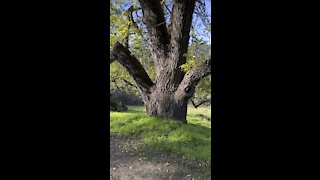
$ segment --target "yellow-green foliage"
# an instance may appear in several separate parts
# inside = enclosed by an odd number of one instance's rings
[[[112,46],[118,41],[120,41],[127,37],[130,31],[129,27],[132,22],[131,21],[128,16],[128,14],[127,12],[120,9],[119,10],[120,4],[124,4],[125,2],[120,1],[118,2],[112,2],[110,8],[110,25],[111,23],[110,30],[110,46]]]
[[[186,72],[190,70],[196,63],[196,56],[193,55],[189,53],[188,53],[184,55],[187,59],[187,62],[184,64],[180,66],[180,67],[183,72]]]
[[[127,37],[129,32],[129,26],[131,23],[126,12],[123,12],[121,17],[115,14],[110,15],[110,21],[113,25],[113,28],[110,29],[111,32],[110,37],[110,45],[112,46],[118,41],[120,41]]]

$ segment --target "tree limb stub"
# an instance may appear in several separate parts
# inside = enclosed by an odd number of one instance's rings
[[[120,64],[125,68],[132,77],[138,86],[141,91],[145,93],[149,92],[151,87],[154,85],[152,81],[147,73],[137,58],[132,55],[131,54],[129,50],[124,47],[121,43],[117,42],[114,46],[111,51],[111,55],[115,57]]]

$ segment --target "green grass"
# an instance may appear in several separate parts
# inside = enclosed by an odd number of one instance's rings
[[[130,106],[128,112],[110,112],[110,127],[111,133],[126,136],[133,137],[141,140],[148,145],[160,151],[174,154],[184,156],[189,159],[207,162],[211,162],[211,122],[198,115],[201,114],[210,117],[211,109],[206,107],[200,107],[196,109],[190,106],[188,109],[187,119],[188,123],[187,125],[169,120],[150,117],[145,114],[145,110],[143,106]]]

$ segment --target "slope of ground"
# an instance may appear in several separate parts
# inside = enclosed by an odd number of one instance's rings
[[[210,179],[211,175],[210,167],[211,165],[211,129],[210,131],[211,122],[198,115],[210,116],[210,108],[201,108],[199,109],[189,108],[188,119],[189,124],[185,125],[167,120],[162,120],[146,116],[142,107],[129,107],[129,112],[124,113],[110,112],[111,120],[110,125],[111,129],[110,148],[110,179],[201,179]]]

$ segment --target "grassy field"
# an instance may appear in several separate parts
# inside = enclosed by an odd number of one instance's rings
[[[198,107],[198,110],[190,106],[189,105],[187,118],[188,124],[184,125],[178,122],[152,117],[150,117],[145,114],[145,110],[143,106],[129,106],[128,112],[110,112],[110,130],[112,134],[114,134],[131,137],[142,141],[149,146],[154,148],[162,152],[175,154],[187,158],[187,159],[200,161],[206,164],[211,164],[211,121],[209,121],[204,117],[211,117],[211,109],[208,107]]]

